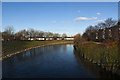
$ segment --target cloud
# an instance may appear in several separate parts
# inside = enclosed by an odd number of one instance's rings
[[[55,20],[53,21],[52,22],[52,23],[56,23],[56,20]]]
[[[80,10],[76,11],[79,13],[80,13]]]
[[[107,19],[102,19],[104,20],[99,20],[92,22],[94,23],[98,23],[103,22]]]
[[[76,20],[74,21],[86,20],[94,20],[98,18],[96,17],[89,18],[87,17],[78,17],[74,19]]]
[[[98,12],[99,13],[95,13],[98,15],[102,14]]]

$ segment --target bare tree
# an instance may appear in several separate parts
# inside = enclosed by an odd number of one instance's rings
[[[105,22],[100,23],[96,24],[98,25],[92,26],[87,27],[86,31],[83,33],[83,38],[85,38],[87,40],[95,40],[99,38],[100,39],[105,39],[102,37],[109,38],[109,34],[111,30],[109,30],[109,28],[114,26],[117,25],[117,21],[116,21],[111,18],[107,18],[109,19],[105,20]],[[114,35],[116,33],[115,31]],[[113,29],[112,28],[112,30],[113,30]]]
[[[80,34],[76,34],[74,37],[74,44],[77,45],[81,45],[82,43],[82,36]]]
[[[48,32],[49,37],[53,37],[53,33],[52,32]]]
[[[53,36],[56,41],[57,37],[60,37],[60,34],[56,33],[54,33]]]
[[[103,28],[107,27],[106,26],[106,24],[104,23],[98,23],[97,26],[102,29]]]
[[[14,40],[14,27],[12,26],[9,26],[5,27],[4,33],[3,31],[2,33],[2,37],[3,37],[5,41]]]
[[[97,25],[95,25],[94,29],[95,27],[95,31],[97,31],[101,28]]]
[[[48,37],[48,32],[44,32],[44,37]]]
[[[111,27],[117,24],[117,21],[113,20],[112,18],[108,18],[105,22],[106,26],[105,25],[106,28]]]
[[[24,40],[26,35],[26,30],[25,29],[23,30],[18,31],[20,32],[15,33],[15,38],[18,40]]]
[[[13,35],[14,33],[14,27],[12,26],[9,26],[5,27],[4,33],[5,32],[9,34],[9,35]]]
[[[39,32],[39,37],[44,37],[44,32],[42,31]]]
[[[68,34],[64,33],[62,34],[62,38],[64,38],[68,36],[66,35]]]
[[[62,36],[63,41],[66,36],[67,38],[67,34],[63,33]]]
[[[34,29],[31,28],[29,29],[30,37],[34,37],[34,31],[35,33]]]
[[[46,37],[53,37],[53,33],[51,32],[46,32]]]
[[[37,29],[34,33],[35,37],[39,37],[39,33],[40,33]]]
[[[56,33],[54,33],[54,37],[60,37],[60,34]]]
[[[91,40],[95,40],[96,33],[97,29],[96,30],[97,26],[96,28],[93,26],[88,26],[86,30],[83,34],[83,38],[89,41]]]

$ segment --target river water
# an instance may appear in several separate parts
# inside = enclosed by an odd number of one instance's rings
[[[78,53],[74,53],[74,48],[72,44],[63,44],[59,45],[55,45],[43,47],[41,47],[33,49],[27,51],[10,57],[3,60],[2,65],[2,74],[3,78],[89,78],[93,79],[104,78],[104,79],[108,78],[113,79],[117,79],[115,78],[117,77],[110,73],[105,71],[99,67],[92,63],[88,62],[80,57]]]

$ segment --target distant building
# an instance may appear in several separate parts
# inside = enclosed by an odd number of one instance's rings
[[[40,40],[41,41],[45,40],[45,38],[36,38],[36,40]]]
[[[39,38],[40,37],[36,38],[29,38],[27,39],[31,41],[36,40],[40,41],[47,40],[74,40],[74,38],[72,37],[67,37],[63,39],[62,37],[56,37],[58,38],[50,37],[46,37],[48,38],[43,37]],[[23,38],[22,40],[24,40]]]
[[[74,38],[72,37],[66,37],[68,38],[64,38],[64,40],[74,40]]]
[[[98,39],[98,33],[96,33],[96,39]]]
[[[58,37],[60,38],[57,38],[57,40],[62,40],[62,37]]]
[[[119,36],[120,31],[120,27],[117,26],[119,25],[115,25],[115,26],[108,28],[99,29],[97,33],[99,34],[96,34],[96,39],[100,40],[105,39],[107,39],[118,40],[120,35]]]

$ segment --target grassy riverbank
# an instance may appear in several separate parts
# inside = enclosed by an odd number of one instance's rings
[[[59,43],[57,44],[61,43],[60,44],[66,42],[67,43],[72,43],[73,41],[64,40],[60,40],[60,41],[55,40],[53,41],[17,41],[7,42],[3,42],[2,45],[2,57],[5,57],[6,56],[14,53],[28,48],[40,46],[45,45],[56,43]]]
[[[89,42],[83,42],[79,44],[75,44],[75,48],[77,52],[78,51],[83,58],[88,60],[89,61],[93,63],[95,63],[103,68],[104,68],[109,71],[112,71],[114,74],[114,72],[120,74],[120,51],[119,53],[120,48],[116,45],[116,42],[112,42],[110,46],[108,47],[105,46],[105,43],[101,43]]]

